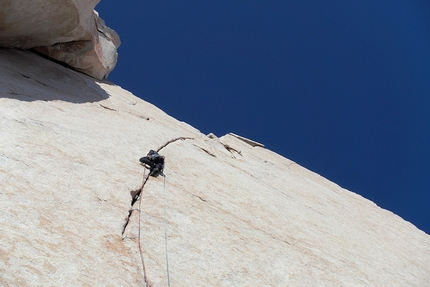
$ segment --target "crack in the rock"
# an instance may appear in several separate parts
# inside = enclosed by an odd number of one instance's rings
[[[116,109],[112,108],[109,107],[101,104],[99,104],[102,108],[113,111],[118,111]]]
[[[205,149],[201,147],[194,144],[193,145],[199,148],[206,153],[211,156],[216,158],[216,155]]]
[[[193,194],[191,195],[198,198],[202,201],[205,202],[207,202],[207,200],[197,195]]]
[[[34,79],[29,76],[19,73],[19,74],[25,78],[34,80],[36,82],[46,87],[50,87],[48,85],[36,79]]]
[[[122,231],[122,234],[123,236],[128,225],[132,214],[135,209],[132,208],[134,204],[138,199],[141,195],[143,189],[145,185],[149,178],[149,174],[147,175],[144,174],[143,177],[143,182],[141,187],[137,190],[130,192],[133,194],[135,194],[132,199],[131,204],[131,208],[128,215]],[[140,213],[140,210],[139,211]]]
[[[29,76],[19,73],[20,75],[28,79],[30,79],[30,76]]]
[[[242,155],[241,151],[237,150],[234,148],[233,148],[227,144],[222,143],[224,144],[223,145],[229,152],[233,154],[233,152],[235,152],[239,154],[240,155]]]
[[[48,87],[50,86],[38,80],[34,79],[36,82],[46,87]]]
[[[122,235],[124,235],[124,233],[128,225],[132,214],[135,209],[130,209],[129,212],[128,216],[124,225],[123,226]],[[123,241],[125,238],[126,237],[123,237]]]
[[[40,81],[29,76],[25,75],[21,73],[18,73],[25,78],[33,80],[38,83],[46,87],[50,87],[50,86]]]
[[[175,138],[169,141],[159,148],[157,151],[158,152],[162,149],[169,145],[171,143],[175,142],[179,140],[185,140],[189,139],[194,140],[194,138],[188,137],[177,137],[179,138]]]

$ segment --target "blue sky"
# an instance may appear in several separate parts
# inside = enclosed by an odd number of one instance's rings
[[[278,153],[395,213],[430,234],[430,76],[430,2],[422,0],[351,0],[304,1],[300,0],[246,1],[231,0],[203,1],[124,1],[102,0],[96,8],[107,25],[119,33],[123,44],[119,49],[119,61],[109,80],[154,104],[179,120],[187,122],[206,134],[212,132],[219,136],[232,132],[264,143],[266,147]]]

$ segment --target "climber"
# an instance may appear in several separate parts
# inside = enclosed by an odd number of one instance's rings
[[[146,156],[141,158],[140,157],[140,161],[145,167],[150,169],[150,171],[149,175],[154,177],[158,177],[159,175],[164,176],[163,172],[164,168],[164,156],[162,156],[157,152],[153,150],[150,150]]]

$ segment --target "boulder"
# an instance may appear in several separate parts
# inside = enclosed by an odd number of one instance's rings
[[[0,0],[1,9],[0,14],[0,47],[27,49],[32,48],[45,55],[68,65],[75,69],[98,79],[104,79],[115,66],[117,59],[117,49],[121,43],[116,32],[106,26],[94,9],[99,0],[35,0],[31,1],[17,0]]]

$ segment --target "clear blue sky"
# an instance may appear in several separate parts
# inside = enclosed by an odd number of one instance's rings
[[[287,0],[145,1],[124,1],[102,0],[96,9],[109,26],[118,32],[122,40],[117,66],[108,79],[154,104],[176,118],[192,125],[205,134],[212,132],[219,136],[232,132],[264,143],[266,147],[278,153],[395,213],[430,235],[430,2],[426,0],[336,0],[319,1]]]

